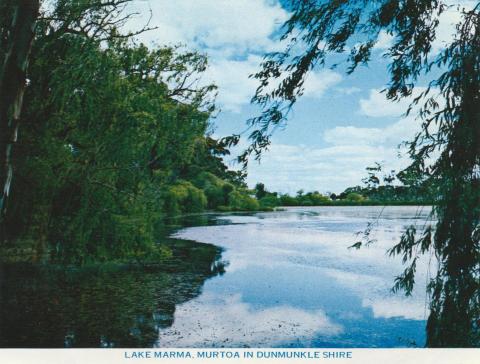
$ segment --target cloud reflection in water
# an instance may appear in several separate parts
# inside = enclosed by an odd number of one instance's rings
[[[238,215],[222,215],[232,224],[188,228],[179,231],[175,237],[211,243],[224,248],[223,259],[229,262],[225,275],[206,282],[203,296],[178,308],[172,330],[177,330],[177,338],[172,340],[173,331],[161,334],[160,346],[177,343],[198,346],[218,345],[231,346],[247,345],[274,346],[287,345],[297,346],[334,345],[340,347],[378,346],[383,347],[402,346],[406,342],[414,341],[423,344],[425,319],[428,313],[425,307],[425,283],[429,271],[427,259],[419,260],[417,268],[417,286],[411,298],[390,292],[395,276],[404,270],[400,260],[388,257],[385,251],[396,243],[406,225],[417,222],[422,224],[430,209],[413,207],[387,207],[382,213],[375,235],[377,242],[369,247],[358,250],[347,249],[356,240],[355,233],[365,228],[367,223],[378,217],[381,207],[318,207],[308,208],[290,208],[286,211],[246,216]],[[188,315],[194,315],[199,322],[201,337],[207,340],[190,338],[188,327],[195,324]],[[292,330],[288,325],[279,327],[276,323],[279,317],[291,318]],[[217,294],[216,298],[204,298],[209,294]],[[228,340],[219,343],[220,337]]]
[[[342,326],[332,323],[322,310],[309,311],[287,306],[278,306],[261,309],[257,309],[242,301],[241,295],[237,294],[225,297],[212,294],[205,294],[199,298],[178,306],[175,315],[175,321],[171,327],[160,331],[158,345],[164,347],[247,347],[251,346],[270,347],[285,345],[291,345],[294,341],[299,346],[308,346],[311,339],[314,335],[332,336],[342,332]]]

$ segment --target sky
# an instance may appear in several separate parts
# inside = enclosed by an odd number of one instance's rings
[[[286,127],[276,131],[270,149],[264,153],[260,162],[250,161],[247,182],[251,188],[258,182],[264,183],[268,190],[294,194],[297,190],[328,192],[341,192],[347,187],[361,184],[361,179],[366,176],[365,168],[381,161],[387,170],[400,170],[408,165],[408,158],[399,146],[403,141],[411,140],[419,128],[420,122],[413,117],[402,117],[408,102],[393,103],[387,100],[381,91],[388,81],[386,72],[388,60],[381,56],[391,41],[386,34],[381,34],[368,67],[361,67],[351,75],[328,69],[317,69],[309,75],[305,85],[305,94],[295,106],[290,116]],[[151,46],[180,44],[208,55],[210,66],[203,77],[206,82],[214,82],[218,87],[217,105],[220,111],[215,120],[214,136],[218,137],[245,132],[246,120],[258,114],[258,110],[249,103],[258,83],[248,76],[258,71],[264,53],[282,49],[284,45],[278,40],[279,28],[290,16],[279,0],[134,0],[130,7],[140,14],[127,26],[139,29],[151,17],[149,25],[158,28],[140,35],[140,40]],[[442,16],[433,52],[437,52],[453,33],[455,23],[460,20],[460,13],[454,8]],[[246,133],[239,146],[247,146]],[[227,160],[231,168],[239,168],[232,161]]]

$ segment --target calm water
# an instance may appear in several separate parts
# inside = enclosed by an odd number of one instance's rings
[[[123,270],[95,269],[87,271],[37,270],[30,267],[2,266],[0,273],[0,344],[4,347],[95,347],[100,346],[133,347],[389,347],[423,346],[425,341],[426,298],[424,289],[430,265],[427,258],[418,267],[417,290],[408,298],[390,292],[394,277],[403,271],[400,260],[387,257],[385,250],[394,244],[406,226],[413,223],[422,226],[429,210],[416,207],[386,207],[379,218],[381,207],[314,207],[310,208],[290,208],[283,212],[253,214],[207,215],[181,224],[202,226],[180,227],[167,242],[182,265],[158,270]],[[373,236],[378,241],[368,248],[357,250],[348,249],[356,240],[355,233],[364,230],[368,222],[378,218],[378,227]]]

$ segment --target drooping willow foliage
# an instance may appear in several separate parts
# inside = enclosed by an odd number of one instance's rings
[[[411,173],[430,179],[437,190],[433,212],[437,224],[418,231],[413,225],[402,236],[399,243],[390,250],[391,255],[401,255],[407,266],[405,272],[396,279],[394,289],[403,289],[409,295],[414,287],[416,264],[420,256],[428,252],[436,256],[438,263],[437,275],[427,284],[430,295],[430,314],[427,325],[427,347],[480,347],[480,226],[480,3],[467,8],[435,0],[392,0],[370,1],[338,0],[292,0],[289,4],[292,16],[284,25],[282,38],[287,44],[285,51],[269,54],[265,59],[259,72],[254,77],[261,83],[252,101],[262,107],[262,114],[248,121],[254,130],[250,135],[251,145],[239,159],[245,163],[249,154],[260,156],[262,151],[269,146],[271,136],[276,127],[285,124],[290,110],[302,93],[306,75],[315,68],[326,66],[343,55],[347,73],[353,73],[358,66],[369,62],[379,37],[386,34],[392,36],[392,43],[383,55],[388,61],[389,81],[385,90],[387,98],[394,102],[404,98],[412,98],[414,87],[421,85],[419,78],[431,80],[414,99],[406,114],[418,110],[419,133],[408,145],[412,163],[407,169]],[[460,11],[462,16],[450,41],[439,50],[434,48],[441,15],[447,11]]]
[[[14,82],[5,67],[0,68],[0,95],[9,95],[0,101],[0,189],[7,192],[0,192],[0,261],[56,263],[81,265],[102,262],[155,262],[169,255],[161,246],[166,216],[197,212],[207,209],[238,210],[257,210],[259,203],[250,196],[242,173],[228,169],[222,158],[230,153],[229,142],[212,138],[216,86],[200,81],[209,64],[206,56],[179,46],[148,47],[131,37],[148,29],[147,25],[139,30],[128,32],[123,27],[133,14],[128,10],[129,0],[60,0],[42,1],[38,16],[26,25],[34,39],[14,37],[17,23],[25,27],[25,19],[18,17],[20,6],[35,2],[27,0],[0,0],[0,44],[10,46],[0,48],[0,66],[13,57]],[[26,47],[32,50],[15,56],[13,50]],[[14,114],[21,109],[21,119]]]

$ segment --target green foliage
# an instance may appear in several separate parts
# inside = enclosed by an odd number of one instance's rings
[[[165,211],[170,214],[176,214],[188,212],[201,212],[207,207],[207,198],[202,190],[197,188],[189,182],[185,181],[180,181],[172,185],[168,186],[164,197]]]
[[[254,211],[259,210],[260,205],[256,199],[250,196],[243,191],[235,190],[230,192],[228,196],[229,207],[234,210],[243,211]]]
[[[318,205],[323,203],[330,202],[330,198],[321,194],[317,191],[313,191],[315,192],[307,193],[304,198],[308,199],[314,205]]]
[[[349,201],[356,202],[360,202],[365,200],[365,197],[360,194],[352,192],[346,196],[346,199]]]
[[[305,193],[302,189],[298,191],[295,197],[293,197],[287,194],[279,195],[275,192],[273,193],[268,191],[263,187],[263,196],[259,201],[261,207],[264,208],[272,209],[278,206],[315,206],[332,205],[332,200],[328,197],[321,194],[317,191]]]
[[[280,205],[281,205],[280,200],[277,196],[271,195],[269,195],[262,198],[258,201],[261,207],[264,208],[274,208]]]
[[[177,47],[162,47],[154,49],[128,41],[128,37],[120,36],[115,27],[118,1],[105,3],[58,1],[52,4],[52,16],[40,18],[33,46],[29,74],[30,84],[25,95],[24,124],[15,153],[15,179],[8,208],[5,246],[14,246],[29,242],[34,260],[52,259],[60,262],[81,264],[112,259],[136,259],[149,254],[157,255],[156,233],[158,222],[164,214],[190,213],[229,204],[229,197],[238,188],[243,191],[243,175],[228,170],[220,157],[228,153],[228,142],[217,141],[208,136],[210,114],[214,111],[213,96],[215,85],[199,86],[198,77],[207,68],[207,59],[202,55]],[[250,200],[237,191],[235,205],[243,209],[253,207]],[[86,19],[92,20],[92,27],[83,28],[78,25]],[[107,24],[100,23],[106,13],[112,16]]]
[[[202,172],[194,178],[193,183],[199,188],[203,190],[208,201],[208,208],[213,209],[217,208],[219,206],[228,204],[228,192],[225,192],[230,187],[225,187],[224,191],[224,186],[232,186],[216,176],[209,172]]]
[[[265,185],[262,183],[257,183],[255,187],[255,197],[259,200],[260,200],[265,197],[267,193],[265,189]]]
[[[207,207],[210,209],[222,211],[251,211],[258,210],[260,206],[256,199],[249,195],[249,191],[244,188],[242,184],[234,184],[221,179],[210,172],[202,172],[193,179],[193,183],[204,192],[207,199]]]
[[[294,206],[298,205],[297,200],[296,198],[286,194],[280,196],[280,205],[285,206]]]
[[[438,271],[428,286],[431,299],[427,331],[427,345],[433,347],[465,347],[480,346],[480,277],[480,233],[480,158],[478,117],[480,110],[480,4],[474,4],[466,9],[459,5],[455,8],[461,16],[452,37],[436,55],[432,50],[438,40],[440,17],[450,7],[440,1],[421,0],[416,2],[383,0],[374,2],[329,0],[325,1],[290,1],[291,18],[284,25],[282,39],[288,43],[284,51],[269,54],[264,61],[261,70],[255,75],[260,84],[252,101],[262,108],[261,114],[248,122],[254,128],[250,135],[251,144],[239,159],[246,164],[249,154],[259,158],[262,151],[268,147],[274,130],[285,124],[289,112],[303,92],[306,76],[315,68],[334,63],[333,68],[343,60],[348,74],[354,72],[358,66],[369,62],[374,48],[383,33],[389,34],[393,42],[385,52],[389,80],[385,91],[388,99],[395,101],[412,96],[413,89],[420,83],[429,82],[413,100],[406,113],[418,108],[419,131],[414,140],[407,143],[412,164],[398,176],[403,182],[415,186],[410,191],[417,192],[423,183],[427,183],[434,199],[435,232],[426,238],[405,232],[399,253],[406,252],[413,246],[416,253],[408,259],[408,267],[395,281],[395,288],[411,292],[418,255],[430,253],[438,259]],[[386,179],[384,188],[380,189],[380,181],[373,170],[366,182],[382,197],[395,195],[391,177]]]

